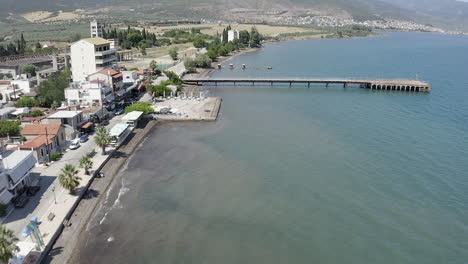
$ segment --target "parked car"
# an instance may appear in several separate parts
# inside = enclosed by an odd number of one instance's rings
[[[81,136],[79,141],[82,143],[87,142],[89,138],[87,134],[85,134]]]
[[[120,115],[124,113],[124,109],[118,109],[115,111],[115,115]]]
[[[69,147],[70,150],[75,150],[79,148],[80,146],[80,140],[74,139],[76,140],[73,140]]]
[[[15,197],[12,201],[14,205],[15,208],[22,208],[26,205],[29,200],[29,198],[25,196],[17,196],[19,197]]]
[[[26,192],[27,196],[33,196],[40,190],[40,186],[38,185],[34,186],[30,186],[26,187]]]

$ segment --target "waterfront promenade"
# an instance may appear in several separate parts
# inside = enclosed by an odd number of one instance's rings
[[[323,84],[327,86],[331,84],[337,85],[341,85],[346,88],[351,85],[357,85],[363,88],[375,90],[389,90],[404,91],[425,92],[429,92],[431,89],[431,85],[425,81],[406,79],[331,79],[316,79],[294,78],[184,78],[183,80],[185,84],[192,85],[197,85],[212,84],[216,85],[221,84],[230,84],[234,85],[241,84],[250,84],[254,85],[259,84],[265,85],[265,84],[273,86],[275,84],[289,84],[290,88],[294,84],[307,84],[309,88],[311,84]]]

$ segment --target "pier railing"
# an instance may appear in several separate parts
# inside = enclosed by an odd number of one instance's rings
[[[303,84],[307,84],[309,88],[311,84],[323,84],[327,86],[331,84],[340,84],[345,88],[351,85],[358,85],[362,88],[377,90],[391,90],[404,91],[427,92],[431,91],[431,86],[429,83],[418,80],[404,79],[361,79],[345,78],[341,79],[337,78],[317,79],[295,78],[183,78],[183,83],[190,85],[197,85],[212,84],[216,85],[221,84],[230,84],[235,85],[243,83],[254,85],[258,83],[269,84],[272,86],[275,84],[289,84],[290,88],[294,84],[298,83]]]

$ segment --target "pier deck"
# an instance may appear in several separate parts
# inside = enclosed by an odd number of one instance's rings
[[[324,84],[327,86],[330,84],[341,84],[345,89],[349,85],[358,85],[363,88],[378,90],[391,90],[404,91],[427,92],[431,91],[431,86],[429,83],[417,80],[399,79],[370,79],[366,80],[348,79],[297,79],[287,78],[283,79],[263,78],[186,78],[182,80],[186,84],[192,85],[215,84],[215,85],[222,84],[231,84],[235,85],[241,83],[249,83],[254,85],[258,83],[268,84],[272,85],[277,83],[282,84],[289,84],[289,87],[296,83],[306,84],[310,87],[311,84]]]

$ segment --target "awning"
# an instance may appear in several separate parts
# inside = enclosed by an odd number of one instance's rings
[[[85,123],[85,124],[81,126],[81,128],[86,129],[87,129],[94,125],[94,123],[92,122],[89,122]]]

